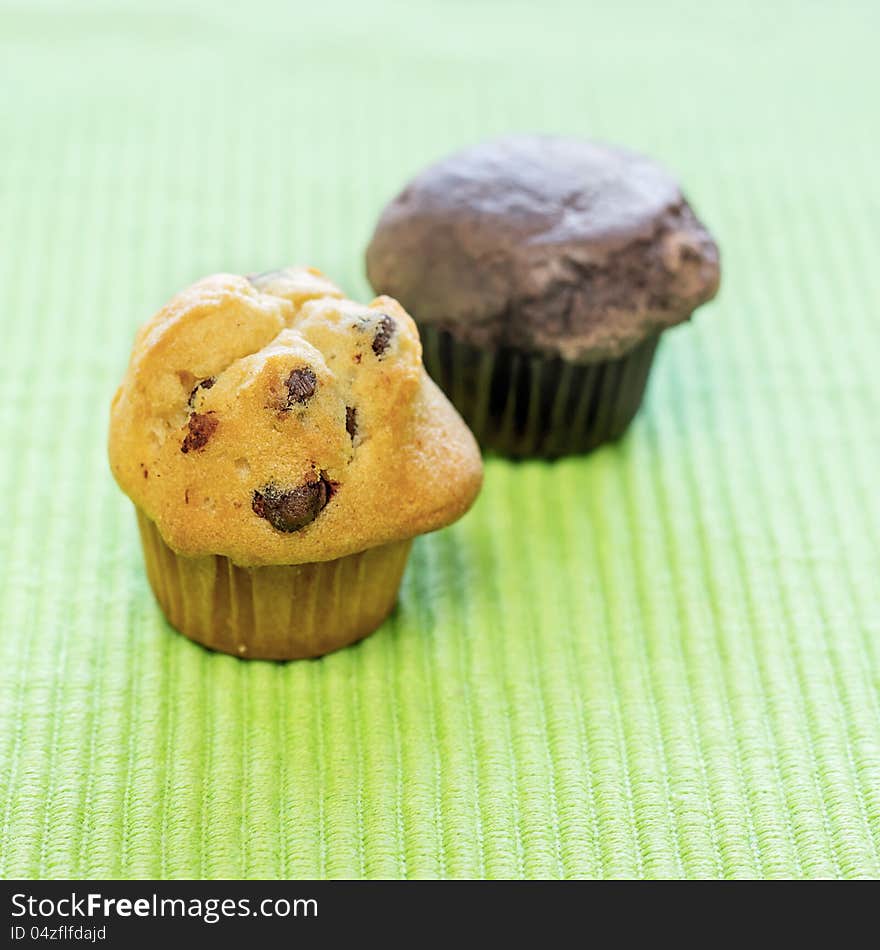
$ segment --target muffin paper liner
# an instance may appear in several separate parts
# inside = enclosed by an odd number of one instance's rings
[[[183,557],[167,546],[154,522],[138,509],[137,513],[149,582],[168,621],[182,634],[211,649],[243,657],[281,660],[319,656],[357,641],[375,630],[392,611],[413,540],[390,543],[332,561],[284,566],[240,567],[224,556]]]
[[[584,365],[572,364],[558,358],[546,358],[510,348],[486,350],[456,341],[449,332],[420,326],[426,369],[455,405],[483,448],[512,457],[532,456],[550,458],[587,452],[603,443],[620,438],[640,407],[660,334],[654,334],[621,358]]]

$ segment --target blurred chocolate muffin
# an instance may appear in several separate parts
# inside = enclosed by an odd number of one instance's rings
[[[718,248],[685,200],[674,178],[656,162],[622,148],[560,137],[520,135],[484,143],[448,157],[420,172],[384,210],[366,253],[368,278],[376,291],[398,298],[419,323],[426,368],[450,397],[485,448],[514,456],[554,456],[587,451],[622,434],[639,408],[661,331],[685,320],[717,291],[719,280]]]

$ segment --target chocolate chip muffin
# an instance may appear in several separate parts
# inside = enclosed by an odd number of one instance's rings
[[[367,274],[375,290],[398,298],[417,320],[425,346],[425,366],[456,405],[484,447],[514,456],[554,456],[585,451],[622,435],[639,407],[661,331],[685,320],[717,291],[719,279],[718,247],[685,200],[674,178],[656,162],[621,148],[568,138],[520,135],[488,142],[452,155],[423,171],[385,208],[366,253]]]
[[[413,321],[395,300],[382,296],[368,305],[357,304],[314,269],[296,268],[243,277],[223,274],[205,278],[178,295],[138,332],[126,377],[112,401],[109,452],[114,478],[136,506],[150,583],[168,619],[178,630],[208,647],[242,656],[284,659],[319,655],[359,639],[377,627],[392,609],[413,537],[442,527],[462,516],[477,495],[483,474],[479,450],[467,427],[422,367],[420,339]]]

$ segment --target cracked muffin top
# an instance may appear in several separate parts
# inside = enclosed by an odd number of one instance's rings
[[[628,150],[593,142],[555,136],[515,135],[477,145],[442,159],[416,176],[384,210],[367,251],[367,274],[375,291],[392,294],[423,324],[451,332],[457,339],[478,347],[509,346],[582,364],[620,356],[654,333],[687,319],[697,306],[716,295],[719,279],[718,248],[685,200],[674,178],[660,164]]]
[[[243,566],[291,564],[329,560],[440,528],[457,519],[470,507],[482,483],[482,462],[471,432],[422,368],[419,335],[411,318],[395,300],[381,296],[367,306],[354,302],[315,269],[292,268],[245,277],[221,274],[205,278],[177,295],[138,331],[126,376],[112,402],[109,450],[112,472],[123,491],[156,523],[166,543],[180,555],[224,555]]]

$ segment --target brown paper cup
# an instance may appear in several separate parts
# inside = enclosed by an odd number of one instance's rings
[[[486,350],[456,341],[448,332],[420,325],[425,367],[456,407],[484,449],[513,457],[554,457],[589,452],[600,444],[617,439],[625,432],[642,402],[659,337],[657,333],[620,358],[581,366],[508,348]]]
[[[281,660],[316,657],[358,641],[376,629],[393,609],[411,545],[412,539],[380,546],[332,561],[285,566],[239,567],[223,556],[186,557],[177,554],[165,544],[155,524],[138,509],[137,513],[149,583],[168,621],[181,633],[208,648],[242,657]]]

